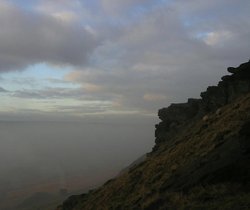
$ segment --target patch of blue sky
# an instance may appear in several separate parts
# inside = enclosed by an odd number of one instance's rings
[[[19,71],[2,74],[2,86],[6,89],[10,91],[13,91],[23,89],[42,89],[47,87],[54,88],[58,87],[67,88],[76,88],[80,85],[73,83],[64,80],[65,75],[72,71],[72,68],[68,67],[56,66],[49,65],[44,63],[39,63],[41,64],[36,64],[29,67],[25,70],[20,72]]]
[[[59,79],[63,79],[66,73],[67,75],[71,70],[72,72],[72,67],[60,66],[53,65],[49,65],[45,63],[39,63],[41,64],[36,64],[29,67],[23,72],[22,73],[22,74],[31,76],[35,78],[41,79],[52,78]]]

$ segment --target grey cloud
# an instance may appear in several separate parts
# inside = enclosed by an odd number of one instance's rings
[[[221,1],[217,4],[205,4],[200,3],[200,7],[195,10],[197,16],[203,21],[208,20],[205,12],[205,17],[198,11],[205,10],[210,11],[211,8],[218,7],[214,13],[214,17],[210,19],[206,27],[198,24],[187,27],[181,16],[180,11],[179,4],[173,4],[164,8],[158,8],[145,16],[145,17],[128,26],[113,42],[106,42],[96,50],[92,56],[92,60],[96,62],[94,68],[89,70],[89,74],[84,73],[77,78],[78,82],[83,83],[87,82],[102,86],[104,91],[95,93],[97,97],[103,94],[111,95],[121,105],[120,109],[129,109],[155,111],[159,108],[167,105],[172,102],[179,102],[187,100],[187,97],[199,97],[199,93],[204,90],[209,85],[216,84],[222,75],[226,74],[226,66],[237,65],[249,59],[250,50],[249,17],[248,13],[235,16],[231,14],[231,7],[239,3],[231,2],[228,9],[224,9],[225,5],[225,1]],[[198,33],[205,33],[209,32],[213,32],[217,41],[215,45],[209,45],[204,41],[204,37],[199,37]],[[149,101],[145,101],[145,95],[158,95],[164,96],[161,100]],[[188,21],[192,19],[191,12],[195,7],[191,7],[185,15]],[[231,35],[227,40],[219,34],[225,31]],[[220,17],[220,9],[224,12],[223,16],[229,19]],[[192,1],[193,6],[196,1]]]
[[[54,84],[72,84],[72,82],[66,81],[61,79],[47,78],[46,81],[47,81]]]
[[[173,1],[172,4],[183,16],[191,16],[195,18],[197,21],[197,19],[201,20],[201,16],[208,18],[215,17],[212,19],[216,19],[219,17],[226,16],[230,18],[230,17],[241,16],[242,14],[246,15],[249,7],[250,6],[250,2],[247,0],[241,0],[240,2],[236,2],[233,0],[215,0],[205,1],[193,0],[187,1],[183,0],[179,0],[177,1]],[[243,11],[239,14],[238,11]],[[231,12],[233,12],[233,16],[232,14]]]
[[[139,5],[143,7],[144,6],[146,6],[151,3],[151,4],[155,4],[156,2],[156,0],[128,0],[124,1],[120,0],[101,0],[102,5],[105,11],[106,11],[112,14],[116,14],[117,15],[123,13],[121,12],[126,12],[133,7],[135,7]]]
[[[72,81],[81,84],[83,88],[69,90],[49,89],[38,91],[21,91],[14,93],[15,97],[38,98],[72,98],[80,100],[89,100],[112,101],[118,106],[113,108],[119,110],[140,110],[154,112],[161,107],[169,105],[169,103],[185,101],[189,97],[199,97],[199,93],[209,85],[217,83],[221,76],[225,74],[227,66],[236,65],[249,60],[250,48],[250,24],[248,10],[249,2],[244,0],[240,3],[226,0],[204,2],[193,0],[188,2],[180,0],[147,11],[142,18],[138,18],[105,31],[105,37],[101,45],[97,45],[91,34],[85,30],[71,25],[66,25],[48,17],[33,15],[36,19],[29,24],[36,29],[33,22],[37,22],[39,26],[38,32],[46,33],[42,35],[44,40],[41,45],[41,51],[38,57],[49,62],[60,63],[71,63],[75,65],[82,65],[91,52],[91,56],[88,63],[80,70]],[[38,52],[27,53],[23,46],[26,63],[34,62]],[[102,87],[98,90],[91,92],[84,88],[85,83]],[[131,6],[138,5],[143,2],[138,0],[134,2],[130,1],[126,2],[125,10]],[[17,26],[26,21],[22,14]],[[236,8],[243,11],[232,15],[232,11]],[[110,25],[104,17],[104,25],[110,29]],[[119,7],[125,3],[117,1],[115,6]],[[90,41],[86,42],[85,37],[78,34],[88,35]],[[20,37],[24,37],[22,30],[17,28],[17,32],[21,33]],[[18,57],[19,65],[23,59],[14,55],[13,60]],[[103,28],[97,30],[97,34],[101,34]],[[37,39],[33,38],[34,46],[38,46],[36,43]],[[16,47],[10,44],[14,50],[10,51],[15,53]],[[108,6],[114,1],[105,1]],[[50,41],[45,40],[45,36],[50,36]],[[60,30],[59,38],[54,34]],[[82,47],[87,43],[91,43],[86,48]],[[123,13],[120,18],[124,18],[127,14]],[[70,34],[65,36],[64,29]],[[30,49],[38,49],[31,46]],[[77,42],[78,37],[81,43]],[[59,51],[64,53],[54,53]]]
[[[3,93],[8,92],[7,90],[1,87],[0,88],[0,93],[3,92]]]
[[[54,107],[54,109],[58,111],[58,112],[78,114],[87,114],[104,113],[108,111],[112,105],[110,102],[104,103],[103,101],[102,103],[94,104],[93,103],[88,106],[87,105],[75,106],[67,106],[59,105]]]
[[[46,88],[36,90],[26,89],[13,91],[9,91],[8,93],[10,97],[15,97],[23,99],[35,99],[39,100],[46,99],[73,99],[79,101],[92,101],[92,105],[94,106],[94,102],[97,101],[104,103],[112,101],[115,97],[111,95],[106,93],[94,94],[93,93],[88,91],[81,87],[79,88],[63,88],[59,87],[55,88],[49,87],[44,87]]]
[[[44,98],[41,96],[43,95],[38,92],[26,91],[16,91],[12,93],[12,96],[20,98],[37,98],[35,99]]]
[[[99,43],[96,36],[80,25],[65,23],[49,16],[46,16],[42,14],[24,11],[6,2],[4,6],[0,7],[0,25],[1,29],[0,36],[0,71],[17,70],[23,69],[29,65],[37,63],[45,62],[62,65],[72,65],[79,66],[85,64],[89,55]]]
[[[25,90],[21,90],[13,91],[11,94],[12,97],[24,98],[39,99],[51,99],[70,98],[78,98],[81,96],[83,96],[83,92],[81,89],[77,88],[44,88],[46,89],[36,90],[31,90],[27,89]]]

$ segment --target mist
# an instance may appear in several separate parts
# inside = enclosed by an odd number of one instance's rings
[[[112,178],[117,175],[120,171],[140,156],[150,151],[154,142],[154,131],[153,121],[139,122],[140,121],[130,123],[122,121],[113,123],[111,122],[45,122],[0,122],[0,181],[2,200],[17,192],[21,192],[27,196],[37,191],[57,192],[61,189],[67,189],[69,192],[80,191],[84,192],[101,184],[108,179]]]

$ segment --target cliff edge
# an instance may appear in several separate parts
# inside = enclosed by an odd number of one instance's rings
[[[250,209],[250,61],[236,68],[228,67],[229,75],[224,76],[217,86],[208,87],[206,91],[201,93],[201,99],[188,99],[187,103],[177,104],[172,104],[167,108],[160,109],[158,114],[161,122],[156,125],[155,136],[155,145],[151,153],[147,154],[145,161],[133,167],[118,177],[107,182],[101,187],[86,194],[72,196],[56,209],[61,210],[164,210],[169,209],[173,210],[218,209],[226,210],[233,209]]]

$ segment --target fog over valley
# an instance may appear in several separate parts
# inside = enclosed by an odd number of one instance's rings
[[[0,176],[1,194],[3,200],[3,195],[8,196],[11,192],[20,190],[29,191],[28,194],[35,190],[56,192],[62,189],[67,189],[70,191],[80,190],[85,191],[92,187],[100,184],[106,180],[118,174],[120,170],[127,166],[133,161],[145,153],[150,151],[153,144],[154,127],[152,122],[130,123],[121,122],[116,124],[110,123],[62,122],[0,122],[0,146],[1,150],[0,157]]]

